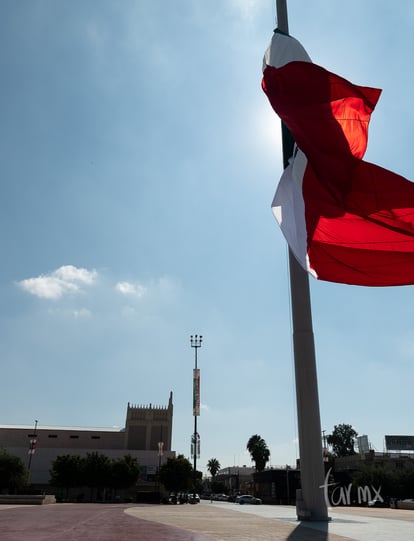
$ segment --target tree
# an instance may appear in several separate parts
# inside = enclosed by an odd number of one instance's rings
[[[99,489],[113,488],[113,490],[130,488],[137,480],[140,473],[140,467],[138,461],[129,454],[121,458],[111,460],[105,455],[94,452],[83,458],[78,455],[60,455],[52,462],[50,485],[66,488],[66,499],[69,494],[69,489],[73,487],[86,485],[90,487],[92,493],[94,488]]]
[[[29,473],[28,469],[20,458],[4,450],[0,450],[0,490],[6,490],[10,493],[13,493],[26,485],[28,481]]]
[[[225,485],[224,482],[218,481],[212,481],[210,485],[211,492],[214,494],[220,494],[227,493],[227,490]]]
[[[193,474],[193,469],[190,462],[182,455],[178,455],[176,458],[172,457],[169,457],[166,462],[161,466],[159,476],[160,481],[168,492],[180,492],[189,490],[192,486]]]
[[[327,436],[327,440],[328,444],[332,446],[333,455],[336,457],[350,456],[356,454],[354,448],[355,440],[358,434],[353,428],[352,425],[346,424],[338,424],[340,425],[335,425],[332,434]]]
[[[256,434],[250,437],[247,443],[246,447],[250,454],[252,459],[255,463],[256,470],[261,471],[265,469],[266,464],[270,458],[270,452],[266,443],[264,439],[260,436]]]
[[[357,470],[352,473],[352,482],[359,486],[370,486],[381,487],[381,494],[383,498],[392,497],[403,499],[411,497],[414,484],[414,466],[409,463],[389,463],[377,464],[374,462],[367,462],[359,465]]]
[[[84,461],[84,480],[86,485],[91,488],[91,499],[93,499],[93,489],[105,489],[110,485],[111,479],[111,462],[107,456],[97,452],[88,453]]]
[[[213,478],[213,480],[220,469],[221,467],[220,463],[216,458],[212,458],[208,461],[207,466],[207,468]]]
[[[82,485],[83,481],[84,460],[78,455],[71,455],[59,455],[52,463],[52,467],[49,471],[51,476],[50,483],[55,486],[66,488],[66,498],[68,498],[70,488]]]
[[[121,458],[112,460],[110,466],[111,471],[110,474],[110,486],[115,489],[125,489],[130,487],[137,482],[140,472],[140,466],[137,459],[128,454]]]

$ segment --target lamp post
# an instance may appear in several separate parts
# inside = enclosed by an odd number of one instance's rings
[[[159,497],[161,497],[161,490],[160,475],[161,463],[163,454],[164,446],[164,442],[159,440],[158,445],[158,487]],[[162,432],[161,430],[161,434],[162,436]]]
[[[30,435],[31,438],[29,444],[29,448],[28,455],[29,455],[28,462],[29,482],[30,484],[31,470],[31,462],[37,446],[37,428],[38,420],[35,420],[34,431],[34,433]]]
[[[195,355],[195,367],[193,373],[193,405],[194,427],[194,431],[192,439],[192,447],[194,463],[194,470],[193,474],[194,478],[194,487],[193,492],[195,496],[195,490],[197,475],[196,464],[197,466],[197,456],[199,452],[200,444],[199,435],[197,431],[197,418],[200,414],[200,373],[197,365],[198,357],[198,348],[200,348],[202,344],[202,336],[194,335],[196,336],[190,335],[190,344],[193,349],[194,347]]]

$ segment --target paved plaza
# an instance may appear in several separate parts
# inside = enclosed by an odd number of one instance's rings
[[[200,533],[217,541],[326,541],[343,541],[351,539],[358,541],[414,541],[414,511],[372,508],[333,508],[329,509],[330,523],[297,522],[295,506],[275,506],[265,505],[259,506],[241,505],[224,502],[203,502],[196,506],[167,506],[142,508],[136,507],[125,511],[135,516]]]
[[[196,505],[82,504],[62,504],[23,506],[0,506],[0,541],[22,541],[28,538],[32,541],[161,541],[350,541],[412,541],[414,537],[414,511],[368,508],[332,508],[329,513],[331,521],[326,523],[300,522],[296,520],[295,508],[290,506],[243,506],[226,502],[215,502],[204,501]]]

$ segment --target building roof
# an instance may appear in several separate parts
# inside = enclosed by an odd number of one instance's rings
[[[44,430],[48,430],[75,431],[85,431],[108,432],[124,432],[126,428],[114,427],[89,427],[69,426],[37,425],[36,431]],[[10,429],[29,430],[34,431],[34,425],[12,425],[0,424],[0,429]]]

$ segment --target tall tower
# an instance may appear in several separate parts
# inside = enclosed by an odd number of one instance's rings
[[[127,414],[125,428],[125,448],[132,450],[158,450],[158,442],[164,441],[164,451],[170,451],[172,438],[173,402],[173,394],[171,390],[169,399],[168,406],[154,406],[150,403],[149,406],[139,406],[128,403]]]

